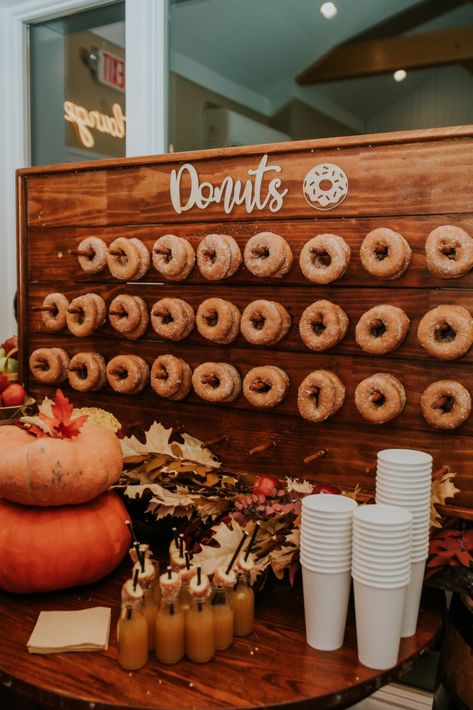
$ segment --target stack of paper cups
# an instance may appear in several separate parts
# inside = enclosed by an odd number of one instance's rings
[[[358,504],[353,500],[342,495],[319,494],[303,497],[302,505],[300,557],[302,569],[307,644],[320,650],[335,650],[343,645],[351,580],[352,515]]]
[[[406,593],[411,574],[411,538],[412,516],[410,512],[401,508],[384,505],[367,505],[356,509],[353,518],[353,545],[352,574],[354,583],[355,608],[359,661],[367,666],[376,669],[384,669],[392,667],[397,662],[401,633],[401,629]]]
[[[376,502],[405,508],[411,512],[413,517],[412,537],[411,580],[407,591],[401,636],[406,637],[413,635],[416,631],[426,560],[428,556],[430,519],[432,473],[432,457],[427,453],[406,449],[391,449],[378,452],[376,487]]]

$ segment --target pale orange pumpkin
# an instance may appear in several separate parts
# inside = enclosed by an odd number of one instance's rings
[[[119,441],[115,434],[101,426],[87,422],[82,427],[79,434],[73,438],[37,437],[18,427],[6,425],[0,428],[0,498],[25,505],[44,506],[68,505],[86,502],[103,492],[119,478],[122,468],[122,456]]]
[[[114,492],[106,492],[90,502],[79,505],[59,508],[36,508],[0,501],[0,588],[13,593],[29,593],[51,591],[95,582],[113,571],[126,554],[130,543],[130,534],[124,522],[130,517],[122,501]]]

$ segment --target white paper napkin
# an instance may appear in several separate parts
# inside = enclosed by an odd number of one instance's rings
[[[27,643],[28,652],[42,654],[72,651],[89,651],[107,649],[110,629],[111,609],[103,607],[96,607],[75,611],[41,611],[33,631]]]

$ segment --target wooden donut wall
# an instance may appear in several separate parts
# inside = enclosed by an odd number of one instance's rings
[[[18,172],[19,326],[22,353],[21,376],[31,394],[40,397],[55,390],[35,382],[28,370],[28,356],[37,347],[62,347],[71,355],[89,350],[99,352],[108,360],[119,353],[138,353],[150,364],[159,354],[172,353],[186,360],[192,368],[205,361],[224,361],[235,365],[242,376],[255,365],[273,364],[285,369],[291,381],[287,398],[272,410],[256,411],[241,394],[235,402],[218,406],[200,400],[194,393],[180,403],[158,398],[148,385],[140,395],[120,395],[107,386],[96,393],[82,394],[62,385],[77,404],[110,408],[133,434],[154,420],[206,440],[221,440],[212,447],[228,467],[242,471],[281,474],[373,490],[377,450],[388,447],[413,447],[432,452],[437,467],[446,463],[458,472],[459,495],[448,509],[454,514],[470,518],[473,507],[473,414],[462,427],[450,432],[432,430],[422,416],[419,399],[426,386],[437,379],[459,379],[473,395],[473,349],[457,361],[443,362],[428,355],[416,340],[417,324],[426,311],[440,304],[460,304],[472,310],[473,272],[453,281],[434,278],[426,267],[424,240],[435,227],[447,224],[460,226],[473,235],[473,128],[457,128],[336,139],[27,169]],[[141,295],[149,306],[164,296],[184,298],[195,308],[212,295],[231,301],[241,309],[258,298],[280,301],[293,317],[289,335],[272,348],[251,346],[241,335],[230,345],[216,345],[202,338],[196,330],[182,343],[161,342],[151,326],[139,341],[126,341],[106,323],[89,338],[75,338],[66,331],[48,334],[36,309],[50,292],[62,292],[68,299],[89,292],[100,294],[107,304],[119,293]],[[76,257],[66,255],[86,236],[98,236],[108,243],[120,236],[139,238],[150,251],[158,236],[171,233],[188,238],[195,249],[206,233],[232,234],[243,251],[247,239],[261,231],[277,232],[289,242],[294,255],[293,267],[284,279],[257,279],[243,265],[235,276],[221,281],[205,282],[196,266],[184,283],[166,283],[153,267],[139,282],[124,283],[112,278],[108,269],[90,276],[81,270]],[[267,169],[261,182],[260,203],[249,212],[240,204],[226,214],[222,202],[175,212],[170,195],[170,173],[189,163],[196,169],[199,182],[218,187],[227,177],[254,185],[258,178],[252,173],[267,154]],[[382,302],[402,307],[412,321],[405,343],[389,355],[372,356],[361,351],[354,338],[355,324],[365,311]],[[389,227],[407,238],[413,253],[409,270],[397,281],[380,281],[370,276],[361,265],[358,249],[367,233],[377,227]],[[359,381],[377,372],[391,372],[403,382],[408,398],[403,414],[379,427],[364,422],[354,405],[354,390]],[[350,268],[342,278],[325,287],[312,284],[301,274],[298,259],[303,244],[320,232],[340,235],[352,247]],[[298,386],[307,373],[320,367],[335,371],[346,386],[347,398],[340,412],[319,425],[301,418],[296,403]],[[309,350],[299,338],[298,322],[304,308],[322,297],[341,305],[351,319],[347,336],[337,347],[319,354]],[[315,165],[336,163],[348,176],[349,191],[346,200],[331,210],[314,209],[303,195],[304,177]],[[286,190],[281,208],[273,212],[263,205],[271,180],[280,179],[279,192]],[[180,199],[186,206],[190,189],[189,172],[183,168]],[[202,194],[207,198],[212,187],[203,185]],[[317,452],[323,452],[305,464],[304,459]]]

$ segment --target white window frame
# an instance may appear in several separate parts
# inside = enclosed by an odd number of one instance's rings
[[[28,34],[27,28],[30,23],[55,18],[108,4],[113,0],[15,0],[11,0],[11,4],[0,8],[0,235],[1,255],[0,278],[0,341],[16,331],[16,325],[13,316],[12,304],[16,286],[16,250],[15,169],[30,165]],[[168,81],[168,0],[126,0],[126,103],[127,125],[126,156],[157,154],[167,151]]]

